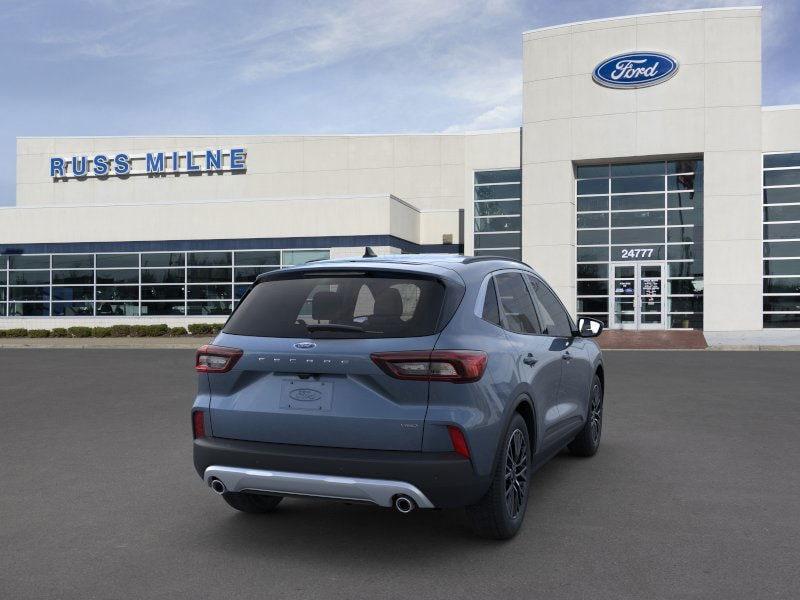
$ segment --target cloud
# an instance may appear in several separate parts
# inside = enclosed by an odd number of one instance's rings
[[[470,121],[466,123],[451,125],[444,130],[445,133],[499,129],[519,126],[521,123],[521,102],[513,102],[508,104],[496,106],[480,114]]]
[[[299,19],[303,26],[273,33],[258,40],[249,40],[253,48],[238,71],[243,80],[252,81],[305,71],[337,63],[356,56],[409,44],[429,32],[453,22],[475,2],[411,0],[404,2],[375,2],[362,0],[343,7],[329,7],[304,13]]]

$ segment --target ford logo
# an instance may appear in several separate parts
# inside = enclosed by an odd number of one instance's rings
[[[678,71],[678,64],[675,59],[663,53],[647,52],[631,52],[612,57],[599,64],[594,70],[593,78],[596,83],[609,88],[640,88],[658,84],[672,77]]]
[[[294,348],[299,349],[311,349],[316,347],[316,344],[312,342],[300,342],[293,344]]]
[[[317,401],[321,400],[322,396],[321,392],[313,389],[303,388],[299,389],[296,389],[289,392],[289,395],[293,400],[305,402],[310,402]]]

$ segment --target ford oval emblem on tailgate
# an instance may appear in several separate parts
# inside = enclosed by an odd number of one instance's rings
[[[316,347],[316,344],[312,342],[300,342],[294,344],[294,348],[299,349],[311,349]]]

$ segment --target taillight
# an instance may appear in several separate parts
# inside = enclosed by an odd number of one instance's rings
[[[450,424],[447,428],[454,450],[459,454],[466,458],[470,457],[469,449],[464,435],[461,429]]]
[[[395,378],[409,380],[438,381],[447,381],[455,383],[465,383],[477,381],[481,378],[484,372],[488,358],[486,352],[467,350],[437,350],[433,351],[391,352],[370,354],[373,362],[389,375]]]
[[[242,357],[243,351],[239,349],[208,345],[204,345],[197,350],[196,357],[196,369],[198,372],[221,373],[230,371],[237,361]]]
[[[193,438],[196,439],[205,437],[204,418],[204,412],[199,410],[192,413]]]

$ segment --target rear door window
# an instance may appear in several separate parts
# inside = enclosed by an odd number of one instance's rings
[[[419,277],[360,273],[316,277],[311,274],[304,277],[268,280],[255,286],[231,317],[223,330],[227,333],[252,336],[289,338],[306,337],[348,338],[421,337],[435,333],[444,297],[445,287],[436,280]]]
[[[487,285],[482,314],[483,319],[497,326],[501,326],[496,290],[493,278],[490,277]]]
[[[516,272],[498,274],[495,279],[501,312],[505,328],[512,332],[524,334],[536,334],[540,332],[538,321],[532,300],[521,274]]]

